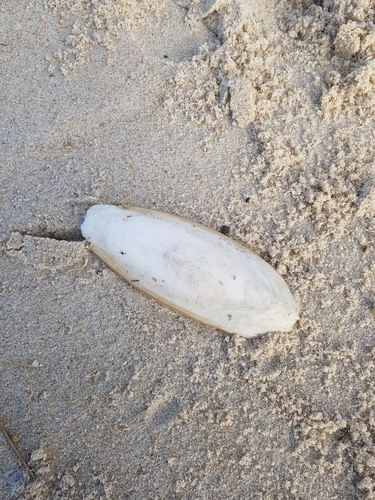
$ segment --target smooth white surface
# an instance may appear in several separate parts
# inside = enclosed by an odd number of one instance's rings
[[[297,306],[285,282],[271,266],[251,252],[218,232],[176,216],[154,211],[132,207],[125,209],[109,205],[95,205],[89,209],[81,228],[83,236],[91,243],[93,251],[111,267],[138,288],[165,304],[183,313],[228,332],[248,337],[271,331],[289,331],[298,318]]]

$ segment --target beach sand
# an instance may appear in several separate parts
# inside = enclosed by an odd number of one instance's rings
[[[0,433],[0,498],[36,500],[75,499],[93,500],[278,499],[375,499],[375,259],[374,255],[375,223],[375,3],[371,0],[266,0],[48,0],[3,2],[0,6],[0,94],[1,98],[0,195],[1,340],[0,345],[0,419],[37,478],[33,482]],[[300,306],[300,318],[291,332],[268,334],[249,339],[227,334],[177,314],[139,293],[92,255],[79,230],[88,208],[96,203],[131,205],[174,213],[218,230],[228,225],[230,236],[270,263],[285,279]]]

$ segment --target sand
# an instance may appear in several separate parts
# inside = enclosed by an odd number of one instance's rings
[[[0,433],[0,499],[70,499],[224,499],[371,499],[375,497],[375,399],[374,388],[375,320],[375,217],[375,3],[370,0],[279,1],[231,0],[47,0],[6,2],[0,5],[0,93],[1,99],[0,196],[1,338],[0,349],[0,418],[37,477],[32,482]],[[127,204],[175,213],[218,230],[228,225],[230,236],[270,263],[283,276],[300,305],[301,319],[290,333],[266,334],[251,340],[229,335],[164,308],[129,286],[93,255],[79,232],[87,208],[96,203]]]

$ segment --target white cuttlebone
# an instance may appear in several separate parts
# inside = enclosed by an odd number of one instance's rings
[[[109,205],[95,205],[90,208],[81,227],[83,236],[91,243],[91,249],[110,267],[126,279],[134,286],[166,305],[186,315],[225,331],[247,337],[271,331],[290,331],[298,318],[298,310],[292,295],[283,279],[270,265],[247,249],[216,231],[174,215],[135,207],[121,208]]]

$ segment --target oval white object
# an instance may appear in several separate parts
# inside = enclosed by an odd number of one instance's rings
[[[125,209],[109,205],[95,205],[90,208],[81,227],[83,236],[91,243],[91,248],[105,263],[139,289],[166,305],[182,313],[227,332],[249,337],[266,332],[291,330],[298,317],[296,304],[285,282],[269,264],[245,248],[216,231],[174,215],[133,207]]]

